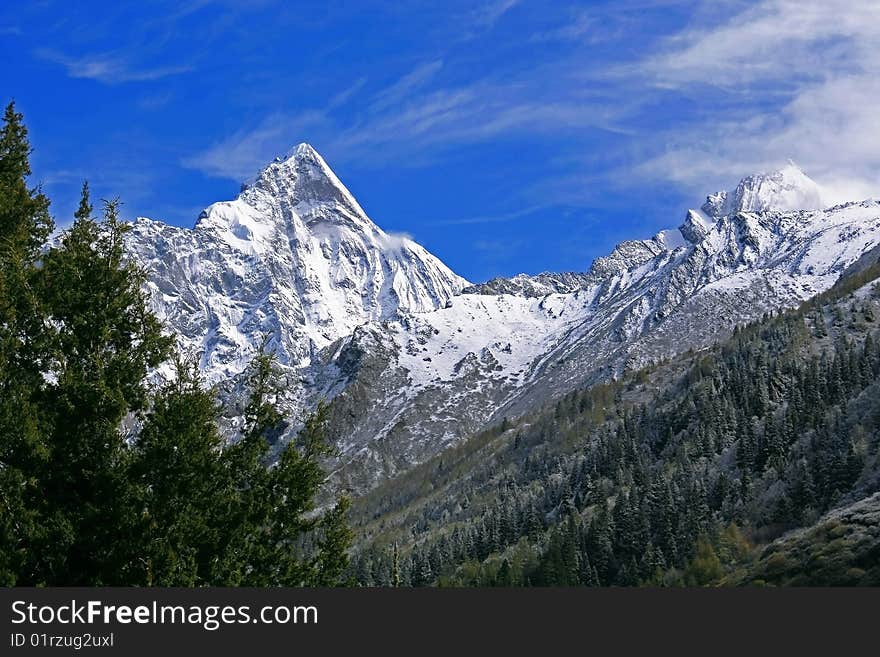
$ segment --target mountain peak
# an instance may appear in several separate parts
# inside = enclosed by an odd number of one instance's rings
[[[718,192],[708,196],[701,209],[707,215],[717,218],[728,214],[740,212],[789,211],[823,209],[827,204],[824,199],[824,193],[820,186],[802,171],[791,159],[785,166],[775,171],[747,176],[740,181],[734,190]]]
[[[246,183],[245,187],[249,188],[269,179],[282,177],[314,179],[321,178],[330,178],[341,186],[340,182],[324,159],[310,144],[303,142],[290,149],[282,155],[277,156],[270,162],[259,170],[255,177]]]
[[[310,143],[301,142],[287,152],[284,159],[297,158],[319,158],[321,157]]]
[[[315,166],[321,170],[332,174],[332,171],[324,159],[312,145],[306,142],[302,142],[288,150],[282,155],[276,156],[272,162],[261,169],[260,174],[274,164],[283,164],[294,165],[302,163],[307,163]]]
[[[332,206],[344,208],[351,214],[366,219],[366,214],[349,191],[314,147],[304,142],[297,145],[262,168],[255,177],[242,185],[242,198],[248,199],[261,192],[275,198],[284,200],[285,205],[300,206],[304,211],[307,207]]]

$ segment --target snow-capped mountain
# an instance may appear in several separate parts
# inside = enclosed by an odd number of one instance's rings
[[[779,172],[747,177],[733,191],[712,194],[699,210],[690,210],[678,229],[663,231],[650,239],[623,242],[584,273],[522,275],[471,287],[413,242],[388,236],[373,224],[313,149],[302,145],[289,157],[268,165],[235,201],[211,205],[191,231],[139,219],[129,238],[130,246],[151,272],[150,288],[157,308],[190,349],[201,350],[203,369],[234,398],[237,378],[263,332],[273,337],[288,368],[291,409],[308,408],[320,397],[332,399],[333,429],[341,454],[333,479],[340,485],[361,490],[508,416],[519,415],[572,390],[726,336],[737,325],[757,318],[767,311],[790,307],[832,286],[845,269],[880,242],[880,203],[864,201],[822,209],[820,188],[792,164]]]
[[[423,313],[443,306],[468,283],[411,239],[386,233],[373,223],[313,147],[302,143],[286,156],[279,158],[260,171],[235,200],[215,203],[203,211],[193,229],[180,228],[139,217],[128,236],[128,248],[150,273],[149,285],[155,309],[190,352],[199,354],[201,366],[209,381],[222,381],[241,372],[264,335],[271,340],[283,363],[292,367],[308,366],[318,351],[367,322],[392,318],[401,310]]]
[[[749,176],[741,180],[733,191],[721,191],[709,196],[701,208],[703,212],[715,218],[740,212],[788,211],[821,209],[827,206],[824,200],[825,192],[790,160],[788,165],[775,172]]]

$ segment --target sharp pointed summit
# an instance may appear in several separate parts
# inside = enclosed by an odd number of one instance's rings
[[[283,156],[276,157],[273,161],[261,169],[254,178],[244,184],[242,188],[242,195],[245,199],[260,202],[259,196],[263,193],[283,201],[287,206],[296,207],[302,213],[319,206],[326,207],[333,206],[366,221],[366,214],[350,192],[336,175],[321,155],[309,143],[300,143]]]
[[[311,144],[305,142],[301,142],[295,146],[295,147],[288,151],[286,158],[297,157],[306,158],[321,157]]]
[[[203,211],[192,231],[142,219],[134,225],[132,243],[142,260],[153,260],[151,267],[160,273],[162,299],[178,301],[164,305],[163,311],[180,334],[193,336],[189,351],[202,352],[202,367],[220,380],[240,371],[249,360],[260,333],[274,335],[282,362],[296,366],[307,362],[320,350],[365,322],[384,320],[405,312],[424,312],[441,308],[468,283],[414,241],[387,234],[370,219],[320,155],[309,144],[300,144],[285,156],[267,164],[235,200],[214,203]]]

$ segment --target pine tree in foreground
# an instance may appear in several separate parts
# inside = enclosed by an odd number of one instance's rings
[[[53,223],[49,215],[49,202],[39,189],[28,188],[30,146],[21,115],[10,102],[6,108],[0,133],[0,585],[16,584],[22,574],[29,578],[34,566],[33,544],[45,534],[38,507],[43,497],[37,474],[48,465],[49,451],[44,431],[47,420],[38,398],[43,385],[46,312],[36,290],[41,272],[38,263],[40,248],[52,230]]]
[[[106,202],[102,222],[87,215],[90,204],[85,186],[78,216],[57,247],[49,249],[44,257],[40,293],[48,310],[52,327],[46,361],[49,381],[40,395],[45,414],[50,418],[45,435],[50,457],[40,476],[43,492],[45,539],[31,549],[41,565],[34,565],[37,582],[72,585],[127,584],[131,576],[130,553],[138,535],[134,521],[137,515],[135,488],[129,476],[130,452],[122,422],[145,411],[149,402],[145,380],[148,372],[164,361],[170,352],[171,340],[163,335],[158,321],[149,311],[142,287],[144,274],[124,258],[123,236],[128,227],[119,220],[117,201]]]
[[[55,245],[45,245],[52,226],[46,197],[27,186],[29,148],[21,116],[8,106],[0,136],[0,585],[338,585],[343,581],[351,535],[346,524],[347,500],[323,514],[317,511],[314,500],[325,478],[319,461],[331,451],[326,440],[327,411],[323,406],[307,419],[297,439],[279,450],[277,444],[286,424],[277,402],[278,380],[272,355],[262,349],[251,366],[244,433],[229,446],[218,430],[218,410],[213,392],[204,388],[195,367],[177,360],[176,377],[155,391],[147,385],[147,375],[173,355],[172,342],[149,309],[143,286],[146,274],[125,257],[124,236],[129,227],[119,219],[118,201],[105,202],[102,220],[95,220],[86,184],[73,223]],[[272,458],[273,444],[280,455],[276,463]]]
[[[176,378],[159,391],[136,442],[132,471],[141,495],[141,579],[144,584],[171,586],[217,585],[300,585],[333,586],[343,583],[351,537],[345,520],[349,502],[344,499],[326,514],[315,514],[314,499],[324,479],[318,458],[327,453],[325,434],[326,410],[321,408],[307,420],[297,439],[285,447],[275,465],[270,458],[270,437],[276,435],[284,418],[270,398],[276,374],[270,354],[261,351],[250,368],[251,396],[244,437],[228,448],[217,430],[218,408],[212,391],[203,388],[196,366],[178,362]]]

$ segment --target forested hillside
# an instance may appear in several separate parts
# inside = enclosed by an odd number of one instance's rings
[[[880,267],[874,252],[831,290],[794,310],[741,328],[724,344],[626,375],[622,380],[568,395],[540,412],[489,430],[359,500],[354,509],[360,549],[353,565],[355,577],[364,585],[592,585],[781,583],[878,584],[876,533],[863,533],[855,553],[842,540],[827,549],[839,575],[819,581],[797,576],[808,562],[792,557],[786,578],[769,576],[763,546],[789,531],[818,523],[829,510],[852,504],[880,490],[880,331]],[[851,531],[838,522],[839,537]],[[767,549],[779,553],[786,542]]]

